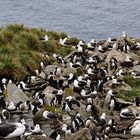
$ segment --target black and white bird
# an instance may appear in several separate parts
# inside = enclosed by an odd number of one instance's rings
[[[43,132],[41,129],[39,124],[36,124],[33,129],[31,129],[32,134],[38,134]]]
[[[133,62],[134,60],[128,56],[127,55],[123,63],[122,62],[122,66],[127,67],[133,67]]]
[[[71,68],[77,68],[82,67],[82,64],[79,62],[74,63],[70,62],[69,65]]]
[[[27,84],[23,81],[20,81],[19,86],[18,84],[18,88],[22,90],[24,92],[25,91],[29,91],[30,89]]]
[[[135,79],[140,78],[140,72],[134,71],[133,70],[131,74]]]
[[[65,136],[68,136],[72,134],[73,132],[74,134],[74,130],[72,126],[72,125],[63,124],[61,130],[62,128],[62,130],[65,134]]]
[[[56,67],[53,73],[54,75],[59,76],[60,76],[61,72],[61,70],[58,66],[57,69]]]
[[[22,136],[24,133],[26,129],[25,125],[21,123],[8,123],[4,124],[1,124],[0,127],[0,137],[3,138],[11,138],[22,137]]]
[[[94,51],[94,49],[95,49],[97,44],[96,43],[95,39],[91,39],[91,40],[87,45],[87,49],[90,51]]]
[[[126,118],[127,119],[134,118],[134,114],[127,108],[123,108],[120,113],[120,118]]]
[[[53,54],[53,56],[57,61],[59,63],[65,64],[66,63],[64,59],[62,58],[63,57],[58,54]]]
[[[44,111],[43,114],[43,118],[49,120],[60,118],[60,115],[47,111]]]
[[[57,105],[61,105],[61,104],[63,97],[63,90],[61,89],[55,92],[53,92],[55,95],[52,99],[50,103],[52,105],[56,106]]]

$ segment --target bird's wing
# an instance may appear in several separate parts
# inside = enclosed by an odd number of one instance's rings
[[[0,127],[0,137],[5,137],[9,134],[13,132],[14,132],[14,131],[16,128],[16,126],[12,124],[1,124]]]

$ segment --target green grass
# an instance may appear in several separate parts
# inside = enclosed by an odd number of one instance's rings
[[[29,66],[32,70],[36,69],[40,66],[40,62],[43,61],[50,61],[43,57],[41,54],[45,52],[51,56],[54,53],[58,53],[63,56],[65,56],[71,52],[72,50],[69,46],[64,47],[62,46],[58,43],[60,38],[64,38],[67,37],[67,33],[60,33],[52,31],[48,31],[42,28],[29,28],[25,26],[22,24],[11,24],[13,25],[8,25],[4,27],[0,28],[0,76],[2,75],[6,75],[10,76],[14,80],[19,80],[23,78],[28,72],[27,71],[27,66]],[[49,41],[47,42],[43,42],[43,41],[39,39],[42,38],[46,35],[48,35],[49,39]]]
[[[136,79],[131,76],[126,76],[122,79],[133,88],[133,87],[137,88],[138,87],[139,89],[140,85],[140,79]]]
[[[132,101],[135,97],[140,97],[140,79],[136,79],[131,76],[126,76],[124,77],[123,78],[124,82],[125,82],[131,86],[132,90],[126,91],[120,91],[117,96],[124,99],[128,101]]]

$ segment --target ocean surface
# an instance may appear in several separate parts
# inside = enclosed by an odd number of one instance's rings
[[[125,31],[131,36],[140,38],[140,0],[0,0],[0,26],[4,26],[8,24],[19,23],[23,23],[30,27],[41,27],[50,30],[66,32],[72,37],[77,37],[89,41],[93,38],[97,39],[105,39],[109,37],[117,37],[121,36],[123,30]]]

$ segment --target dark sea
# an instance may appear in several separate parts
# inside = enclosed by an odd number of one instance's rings
[[[93,38],[97,39],[105,39],[109,37],[120,37],[123,31],[125,31],[131,36],[140,38],[140,0],[0,0],[0,26],[4,26],[8,24],[19,23],[23,23],[29,27],[41,27],[50,30],[57,31],[66,32],[72,37],[77,37],[83,39],[87,42]]]

